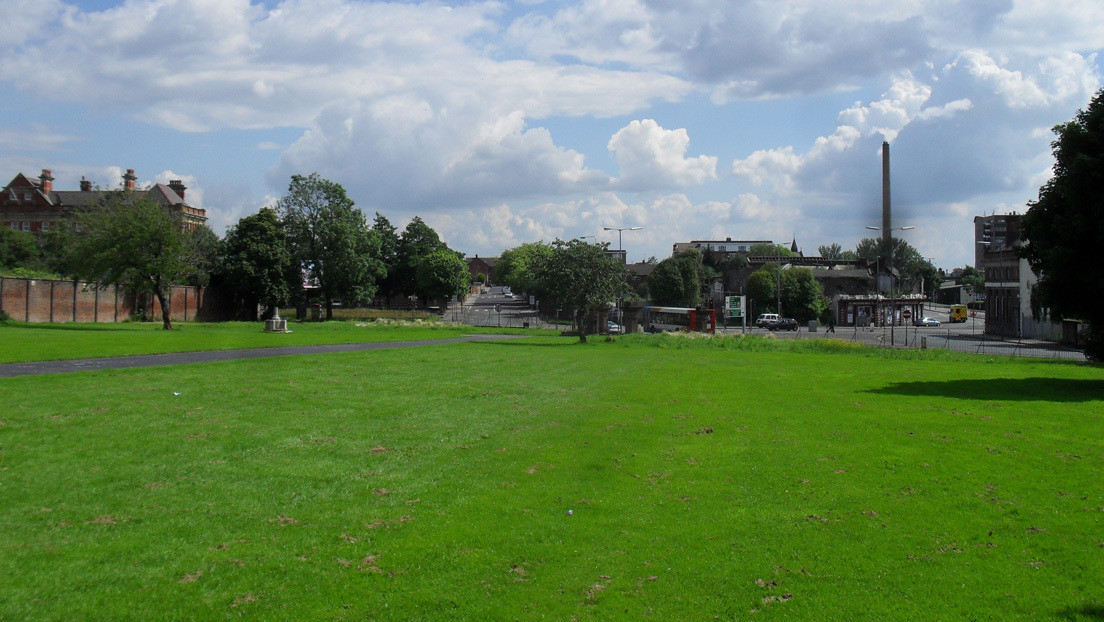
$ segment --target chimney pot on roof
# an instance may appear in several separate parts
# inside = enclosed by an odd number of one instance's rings
[[[127,169],[123,177],[124,187],[125,192],[132,192],[135,188],[135,183],[137,179],[134,169]]]
[[[176,179],[169,182],[169,186],[183,201],[185,198],[186,187],[183,183],[182,180]]]
[[[43,169],[39,178],[41,182],[41,190],[43,194],[48,195],[52,192],[52,182],[54,178],[50,169]]]
[[[80,191],[84,192],[88,192],[92,191],[92,184],[91,180],[87,180],[83,175],[80,181]]]

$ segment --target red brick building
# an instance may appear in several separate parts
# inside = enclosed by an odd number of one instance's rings
[[[82,179],[79,190],[54,190],[53,184],[54,179],[49,169],[44,169],[36,179],[19,172],[0,192],[0,226],[33,233],[41,233],[59,225],[74,209],[94,207],[104,199],[108,192],[93,189],[90,181]],[[136,189],[135,184],[137,179],[133,169],[128,169],[123,178],[123,190],[137,197],[146,197],[167,208],[181,212],[185,229],[193,229],[207,221],[205,210],[187,204],[185,200],[186,188],[181,180],[173,180],[168,184],[158,183],[147,189]]]

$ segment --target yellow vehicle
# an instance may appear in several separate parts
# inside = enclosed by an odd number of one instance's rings
[[[949,322],[954,323],[961,323],[967,321],[968,313],[966,305],[951,305],[949,312]]]

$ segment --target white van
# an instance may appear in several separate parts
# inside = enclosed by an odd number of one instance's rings
[[[765,313],[758,316],[758,317],[755,323],[757,327],[767,327],[777,323],[779,320],[779,315],[775,313]]]

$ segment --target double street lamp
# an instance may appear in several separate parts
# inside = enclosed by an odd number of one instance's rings
[[[643,229],[641,226],[636,226],[634,227],[603,227],[603,230],[608,231],[618,231],[619,244],[618,249],[619,253],[623,258],[622,241],[622,231],[634,231]]]

